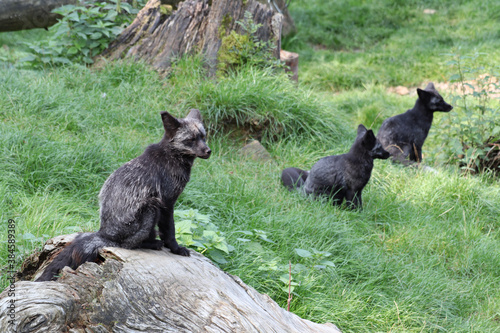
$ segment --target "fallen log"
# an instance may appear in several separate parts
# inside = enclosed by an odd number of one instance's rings
[[[65,267],[60,278],[52,282],[41,282],[21,281],[15,283],[15,327],[9,324],[8,308],[12,301],[7,289],[0,294],[0,332],[153,332],[287,332],[341,332],[331,323],[319,324],[303,319],[281,308],[269,296],[260,294],[237,277],[226,273],[218,268],[202,255],[192,251],[190,258],[171,254],[166,248],[161,251],[147,250],[128,250],[120,248],[106,248],[101,251],[102,263],[90,262],[82,265],[75,271]],[[35,277],[41,273],[39,267],[44,267],[64,245],[73,240],[76,234],[57,237],[48,242],[42,252],[34,255],[25,262],[22,274]]]
[[[60,15],[50,12],[54,9],[61,6],[71,4],[77,4],[78,0],[0,0],[0,32],[22,30],[40,28],[46,28],[55,24]]]

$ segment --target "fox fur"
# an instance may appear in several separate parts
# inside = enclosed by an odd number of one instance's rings
[[[178,245],[176,240],[173,214],[175,202],[189,181],[192,166],[196,157],[207,159],[212,152],[205,142],[206,134],[199,109],[191,109],[186,118],[178,119],[166,112],[161,113],[165,134],[160,142],[147,147],[142,155],[126,163],[109,176],[99,194],[101,223],[99,231],[92,233],[82,233],[63,249],[36,281],[54,280],[61,269],[66,266],[75,269],[85,262],[97,260],[100,248],[107,246],[131,249],[144,248],[160,250],[164,246],[170,249],[172,253],[189,257],[189,250]],[[158,226],[160,240],[156,239]]]
[[[288,168],[283,170],[281,178],[284,185],[291,191],[299,188],[307,194],[326,196],[332,198],[335,205],[341,205],[345,198],[348,206],[352,209],[362,208],[362,191],[370,179],[373,166],[374,159],[387,159],[390,155],[381,145],[371,130],[367,130],[365,126],[359,124],[356,139],[349,152],[345,154],[328,156],[321,159],[308,171],[297,168]]]
[[[448,112],[454,108],[444,101],[443,97],[437,91],[433,83],[429,83],[424,90],[417,88],[418,97],[413,108],[408,110],[404,113],[389,118],[384,121],[379,129],[377,137],[387,151],[389,151],[393,160],[406,165],[422,161],[422,147],[431,127],[433,119],[433,115],[435,111]]]

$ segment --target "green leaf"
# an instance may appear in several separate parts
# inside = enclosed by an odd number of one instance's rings
[[[67,54],[69,55],[73,55],[77,53],[79,52],[77,51],[79,51],[77,47],[73,46],[74,47],[69,48]]]
[[[110,21],[114,21],[116,19],[117,15],[116,11],[109,11],[104,19]]]
[[[189,220],[181,220],[183,221],[179,221],[175,222],[175,225],[176,233],[183,234],[190,234],[194,233],[192,231],[193,228],[194,230],[195,226],[193,222]]]
[[[242,231],[238,231],[236,232],[242,233],[246,235],[251,236],[253,235],[253,232],[244,230]]]
[[[101,8],[99,7],[93,7],[95,8],[91,8],[88,12],[88,13],[97,14],[100,12]]]
[[[288,273],[286,274],[284,274],[279,277],[280,281],[281,281],[285,284],[288,285],[289,283],[290,278]]]
[[[297,249],[296,247],[295,252],[301,257],[307,258],[312,256],[312,253],[306,250],[298,248]]]
[[[73,12],[65,16],[66,19],[76,22],[79,22],[80,20],[80,16],[79,18],[78,12]]]
[[[258,253],[264,253],[266,252],[263,247],[259,242],[251,241],[253,242],[246,243],[246,248],[250,251]]]
[[[76,35],[77,35],[83,39],[83,40],[87,40],[88,39],[86,34],[85,34],[82,32],[77,32]]]
[[[25,57],[19,60],[19,62],[31,62],[36,60],[38,58],[32,54],[30,54]]]
[[[336,265],[331,261],[325,260],[323,260],[319,262],[321,263],[319,264],[331,267],[336,267]]]
[[[215,231],[208,230],[204,230],[203,233],[203,237],[210,239],[212,239],[216,237],[217,237],[217,235]]]
[[[71,64],[72,62],[68,59],[64,57],[57,57],[52,60],[56,63],[67,64]]]
[[[179,243],[180,244],[184,246],[190,246],[194,243],[192,235],[184,233],[177,236],[176,237],[176,238]]]
[[[290,288],[288,286],[284,287],[281,288],[282,291],[288,294],[290,292],[292,292],[292,294],[295,288],[296,287],[292,285]]]
[[[219,264],[225,264],[229,262],[227,261],[222,253],[218,251],[210,251],[207,255],[213,260]]]
[[[22,240],[34,240],[37,238],[34,235],[28,232],[28,233],[23,234],[22,238],[24,239]]]
[[[100,32],[95,32],[91,34],[90,37],[90,38],[96,40],[94,39],[98,39],[102,37],[102,33]]]
[[[215,245],[215,248],[222,251],[227,254],[229,254],[229,250],[226,244],[221,242]]]

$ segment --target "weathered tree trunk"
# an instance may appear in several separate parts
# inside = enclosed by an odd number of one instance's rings
[[[123,31],[101,56],[111,60],[122,58],[142,59],[161,72],[169,68],[173,59],[187,53],[201,52],[210,68],[211,74],[215,73],[218,52],[221,45],[222,37],[233,30],[243,35],[241,26],[235,22],[243,20],[246,11],[251,13],[255,24],[262,24],[256,33],[256,37],[263,41],[271,41],[276,47],[274,56],[278,59],[281,46],[281,27],[282,15],[274,12],[268,7],[253,0],[187,0],[179,4],[179,8],[170,15],[166,14],[160,0],[150,0],[138,14],[133,23]]]
[[[79,0],[0,0],[0,32],[21,30],[39,28],[46,28],[51,26],[57,22],[57,18],[61,16],[50,12],[54,9],[61,6],[71,4],[76,4]]]
[[[106,248],[101,251],[102,260],[100,264],[86,263],[74,271],[67,267],[62,271],[62,275],[56,282],[38,282],[22,281],[15,284],[15,326],[9,326],[8,308],[11,303],[7,289],[0,294],[0,332],[101,332],[147,332],[151,333],[180,332],[324,332],[339,333],[334,324],[318,324],[303,319],[281,308],[266,295],[262,295],[236,277],[223,272],[200,254],[192,252],[190,257],[174,255],[165,249],[161,251],[147,250],[129,250],[118,248]],[[42,261],[58,250],[64,244],[73,240],[76,234],[55,238],[45,246],[44,251],[31,259],[25,266],[25,272],[38,266],[37,260]]]

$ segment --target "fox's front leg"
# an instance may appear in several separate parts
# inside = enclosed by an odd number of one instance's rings
[[[175,227],[173,213],[173,206],[162,209],[162,215],[159,221],[159,231],[160,237],[166,247],[170,249],[172,253],[184,256],[190,256],[189,250],[184,247],[179,246],[176,240],[175,235]]]

